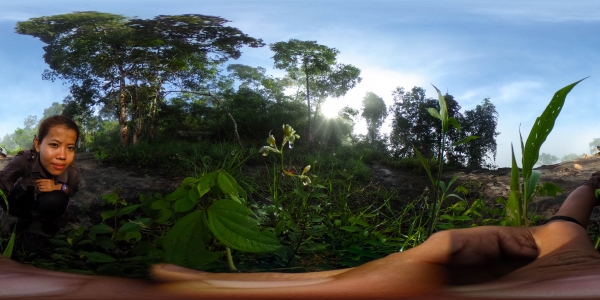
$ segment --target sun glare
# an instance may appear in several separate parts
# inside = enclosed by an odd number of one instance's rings
[[[327,100],[323,105],[322,109],[321,110],[323,115],[328,118],[334,118],[338,116],[338,112],[343,108],[339,106],[339,103],[334,102],[336,101]]]

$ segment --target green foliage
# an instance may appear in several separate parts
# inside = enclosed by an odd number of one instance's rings
[[[469,168],[494,167],[493,163],[486,163],[487,158],[495,160],[496,150],[496,137],[500,133],[496,132],[497,118],[497,113],[494,106],[488,99],[484,99],[483,103],[472,110],[465,111],[464,115],[460,113],[461,107],[452,95],[446,94],[442,96],[446,104],[446,111],[448,120],[456,124],[460,123],[460,127],[450,127],[442,128],[443,125],[434,119],[446,118],[438,114],[443,109],[439,107],[439,101],[425,97],[425,89],[415,86],[411,91],[407,92],[402,87],[393,92],[394,102],[390,109],[392,116],[392,131],[389,138],[392,155],[396,158],[417,158],[413,145],[426,157],[431,157],[440,153],[440,148],[446,148],[444,160],[448,164],[469,167]],[[481,137],[468,143],[459,143],[470,136],[476,136]],[[430,118],[431,113],[436,118]],[[445,140],[441,138],[445,134]]]
[[[416,147],[413,146],[416,154],[423,165],[432,185],[433,193],[433,202],[430,208],[430,215],[428,221],[427,237],[431,236],[436,226],[440,209],[444,201],[449,197],[453,197],[465,201],[459,195],[451,192],[451,185],[457,180],[458,176],[453,177],[446,185],[441,179],[443,164],[443,159],[445,152],[445,148],[448,131],[450,125],[460,131],[460,127],[456,119],[449,116],[448,106],[445,98],[437,88],[433,86],[437,90],[439,105],[439,111],[434,108],[426,108],[430,115],[441,121],[441,133],[440,146],[437,157],[439,162],[437,172],[437,178],[434,178],[430,170],[429,163]],[[461,140],[453,143],[450,146],[456,146],[464,144],[480,137],[474,136],[469,136]]]
[[[360,70],[354,66],[337,63],[336,57],[340,52],[336,49],[317,44],[315,41],[303,41],[291,39],[287,42],[278,42],[270,45],[270,48],[274,53],[273,59],[275,68],[287,70],[289,79],[295,82],[297,86],[301,86],[304,88],[303,95],[307,102],[308,118],[307,117],[308,138],[309,146],[312,140],[311,116],[312,112],[311,103],[311,95],[316,105],[318,114],[320,105],[328,97],[339,97],[344,95],[352,88],[361,81],[360,74]]]
[[[363,111],[361,115],[367,122],[368,135],[370,140],[370,144],[373,145],[378,137],[379,128],[383,123],[387,115],[387,109],[385,103],[382,98],[371,92],[367,92],[362,101],[362,107]]]
[[[525,143],[524,144],[521,136],[522,162],[522,175],[519,177],[519,171],[514,154],[514,149],[512,152],[511,190],[506,208],[506,225],[513,226],[529,226],[530,222],[527,216],[527,206],[531,202],[534,192],[537,188],[539,179],[541,175],[540,171],[533,170],[533,166],[537,163],[539,156],[539,151],[542,145],[552,130],[555,122],[563,106],[567,95],[584,78],[578,81],[564,87],[556,92],[544,111],[536,120]],[[543,193],[551,194],[556,193],[556,186],[542,185],[542,189],[547,190]]]
[[[2,190],[0,190],[0,196],[2,200],[7,208],[7,211],[3,211],[0,207],[0,232],[4,232],[8,225],[7,220],[8,222],[8,212],[9,204],[6,196]],[[3,255],[8,258],[11,258],[13,250],[15,238],[16,230],[16,225],[7,242]],[[0,236],[0,245],[4,244],[4,239]]]

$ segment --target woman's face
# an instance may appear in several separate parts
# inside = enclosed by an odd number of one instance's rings
[[[77,137],[75,131],[66,127],[66,126],[59,125],[51,128],[46,136],[40,141],[36,138],[34,141],[34,145],[36,149],[40,154],[40,160],[42,165],[46,171],[55,176],[62,174],[72,162],[74,160],[75,148]]]

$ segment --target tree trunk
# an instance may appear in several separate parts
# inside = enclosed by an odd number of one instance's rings
[[[307,139],[309,153],[311,150],[312,139],[311,120],[311,106],[309,88],[309,78],[306,57],[304,60],[304,65],[306,80],[306,90],[308,111],[307,112],[308,121],[307,126]]]
[[[119,116],[120,134],[121,146],[125,148],[128,144],[128,136],[127,115],[127,111],[125,93],[125,72],[122,65],[119,65],[118,70],[119,68],[120,80],[120,87]]]

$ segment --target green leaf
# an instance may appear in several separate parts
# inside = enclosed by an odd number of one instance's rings
[[[442,120],[440,115],[438,111],[434,108],[427,108],[427,110],[430,114],[432,116],[440,120]]]
[[[156,220],[154,220],[158,223],[164,223],[170,219],[173,214],[173,211],[169,209],[162,209],[158,214],[158,216]]]
[[[198,200],[194,201],[188,197],[184,197],[186,198],[181,198],[176,201],[173,208],[175,212],[186,212],[192,209],[196,205],[197,201]]]
[[[144,228],[138,224],[140,223],[136,222],[129,222],[127,223],[126,223],[118,229],[118,232],[123,233],[135,232],[136,231],[138,232]]]
[[[170,194],[165,197],[163,201],[167,201],[171,202],[179,199],[184,197],[188,197],[189,190],[188,192],[189,188],[183,187],[183,183],[181,188],[180,187]],[[166,207],[163,203],[163,205],[155,204],[157,202],[153,202],[151,206],[151,208],[156,210],[166,208],[168,207],[168,203]]]
[[[550,182],[543,182],[541,188],[540,187],[541,193],[539,193],[543,196],[545,196],[556,197],[557,193],[563,193],[563,189],[561,187]]]
[[[438,100],[440,108],[439,115],[440,115],[440,119],[442,122],[442,133],[446,133],[448,129],[448,112],[446,103],[445,99],[438,88],[434,85],[432,83],[432,85],[435,89],[438,95]]]
[[[131,240],[135,240],[135,242],[139,242],[140,241],[142,237],[140,232],[138,231],[133,231],[131,232],[127,232],[124,237],[123,240],[130,242]]]
[[[193,185],[195,185],[195,183],[199,181],[199,179],[194,177],[187,177],[182,181],[181,186],[182,187],[188,189]]]
[[[531,199],[538,182],[541,176],[541,172],[536,170],[533,170],[528,181],[527,180],[527,184],[525,187],[523,191],[527,193],[525,199],[528,203]]]
[[[163,247],[165,250],[165,259],[169,262],[178,265],[191,268],[198,268],[219,258],[221,254],[212,252],[207,250],[205,245],[205,241],[210,235],[210,230],[207,225],[205,211],[193,211],[182,218],[169,230],[163,240]]]
[[[536,120],[530,132],[525,144],[522,162],[523,166],[523,178],[527,181],[531,175],[533,167],[538,162],[540,148],[552,130],[556,120],[564,104],[567,95],[578,83],[587,78],[587,77],[566,86],[555,93],[552,99],[542,114]]]
[[[522,210],[522,200],[520,196],[519,177],[519,170],[517,166],[516,161],[514,154],[514,149],[511,142],[512,165],[511,172],[510,194],[505,208],[506,212],[506,225],[511,226],[521,226],[523,221]]]
[[[106,236],[98,236],[95,240],[96,244],[108,250],[109,249],[115,249],[116,247],[114,241],[110,238]]]
[[[435,181],[432,175],[430,170],[429,163],[422,155],[414,145],[413,144],[413,148],[415,152],[418,156],[421,163],[425,169],[428,176],[432,185],[432,187],[435,187]]]
[[[106,220],[115,216],[115,212],[114,210],[110,210],[108,211],[104,211],[101,213],[102,221],[103,223]]]
[[[167,202],[167,198],[159,200],[158,200],[151,203],[150,208],[154,210],[159,210],[167,208],[169,208],[169,203]]]
[[[200,197],[201,197],[205,194],[210,191],[212,187],[216,185],[217,183],[218,172],[214,171],[203,176],[202,177],[199,182],[197,187],[199,192]]]
[[[350,232],[357,232],[362,230],[360,229],[355,227],[349,226],[340,226],[340,229]]]
[[[92,233],[101,234],[107,233],[111,233],[114,231],[113,228],[105,224],[98,224],[93,226],[88,230]]]
[[[117,260],[111,256],[108,255],[100,252],[93,252],[87,253],[86,251],[85,256],[88,258],[87,263],[109,263],[114,262]]]
[[[230,248],[243,251],[254,252],[271,252],[279,250],[281,245],[272,233],[266,232],[260,232],[258,226],[258,221],[251,217],[252,211],[246,207],[234,201],[228,200],[218,200],[211,205],[207,211],[209,227],[216,238]]]
[[[220,171],[218,175],[217,184],[223,193],[228,194],[232,194],[237,196],[237,183],[236,181],[231,175],[224,171]]]
[[[468,142],[476,139],[481,137],[478,136],[469,136],[459,141],[452,143],[451,146],[456,146],[467,143]]]
[[[57,246],[70,247],[71,245],[66,241],[58,239],[48,239],[50,240],[48,241]]]
[[[449,118],[448,120],[451,125],[456,128],[459,133],[460,131],[460,125],[456,119],[454,118]]]
[[[139,207],[142,205],[137,204],[139,205],[135,205],[127,206],[123,208],[117,213],[117,217],[124,216],[122,215],[127,215],[134,211]]]

